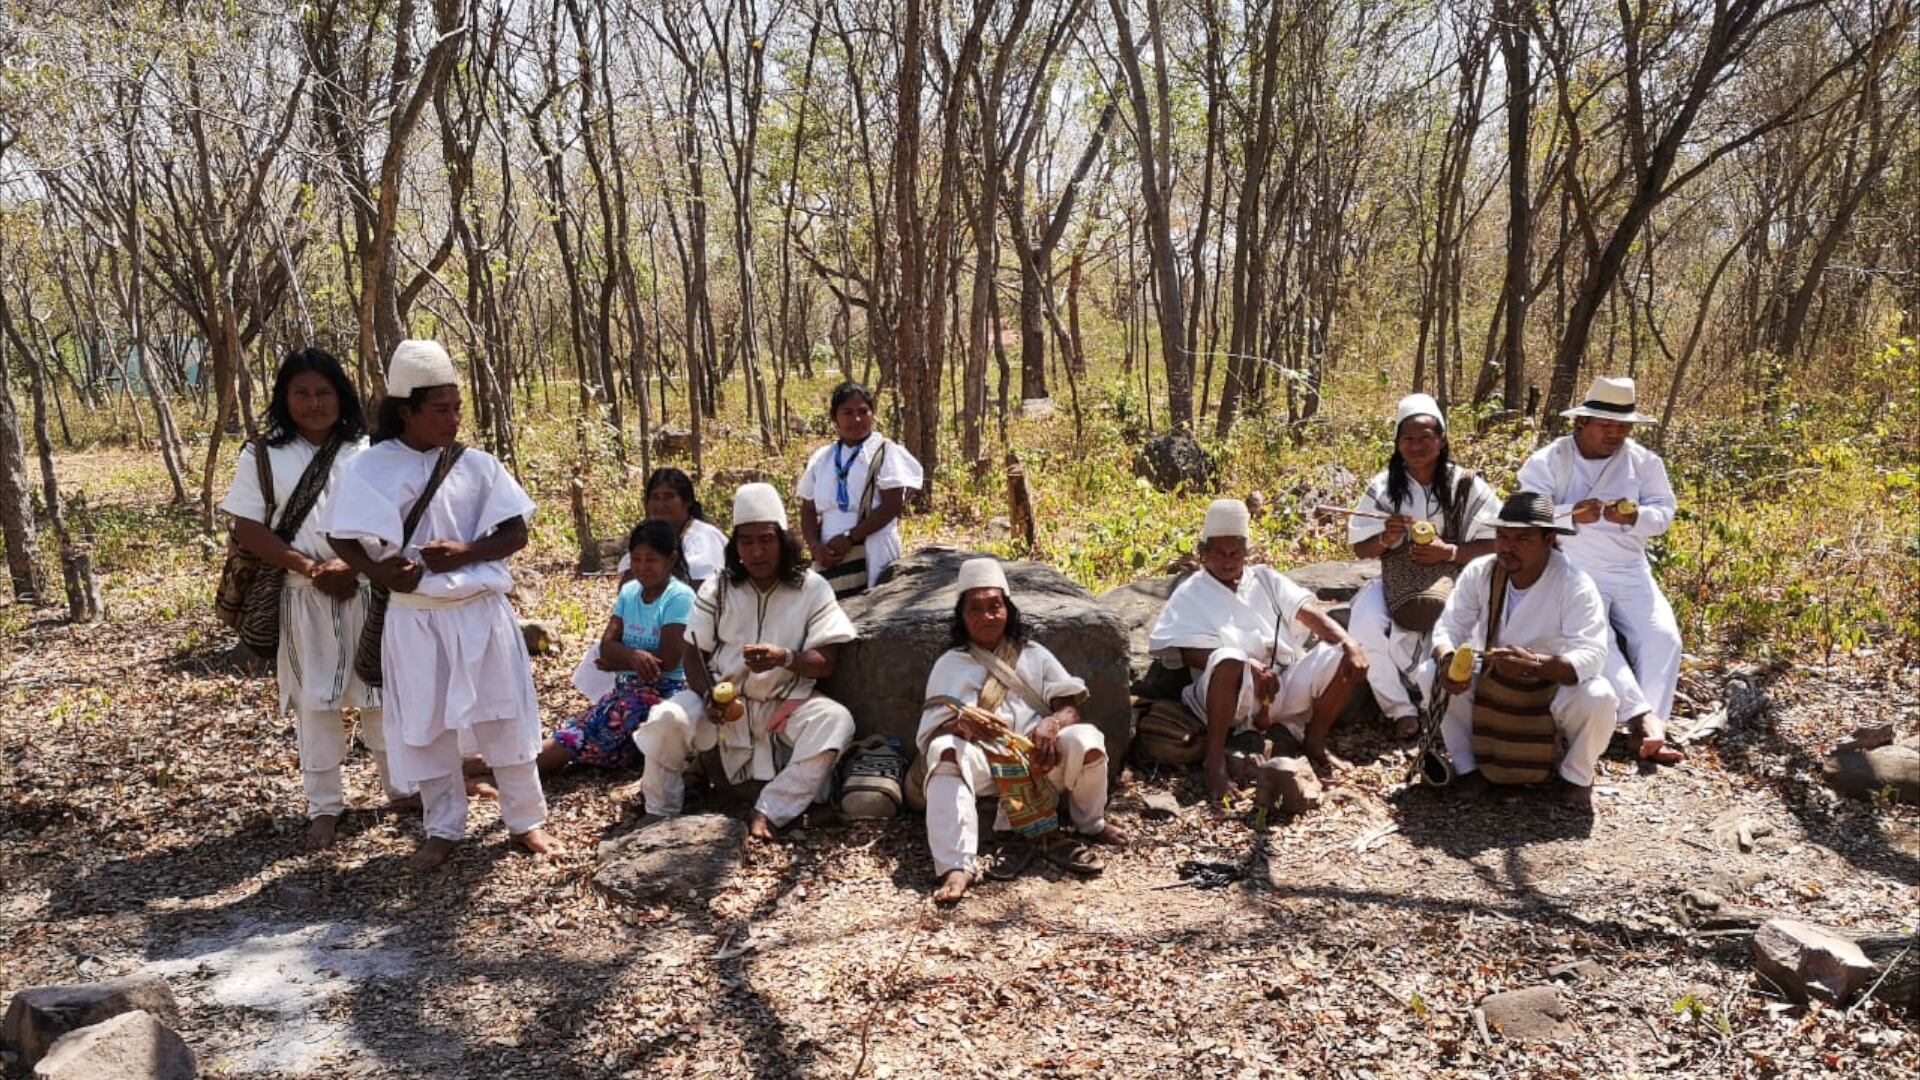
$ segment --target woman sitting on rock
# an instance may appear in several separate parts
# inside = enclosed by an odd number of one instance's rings
[[[622,585],[598,648],[596,667],[616,680],[592,707],[561,726],[543,746],[536,762],[543,772],[574,762],[608,768],[633,767],[641,758],[631,736],[655,706],[686,688],[681,661],[686,626],[695,601],[695,591],[672,574],[683,553],[675,525],[651,519],[634,528],[628,543],[633,578]]]
[[[995,869],[995,876],[1014,877],[1037,852],[1072,873],[1099,874],[1105,864],[1085,843],[1062,834],[1061,792],[1078,833],[1090,841],[1122,845],[1126,835],[1103,819],[1108,789],[1108,765],[1103,733],[1082,719],[1077,707],[1088,693],[1084,681],[1068,673],[1050,651],[1029,639],[1000,564],[992,558],[967,560],[960,568],[951,634],[952,648],[940,656],[928,678],[927,699],[916,740],[929,765],[926,786],[928,839],[940,884],[933,899],[940,904],[955,904],[980,875],[977,796],[999,792],[1000,802],[996,830],[1011,830],[1028,843],[1011,848]]]

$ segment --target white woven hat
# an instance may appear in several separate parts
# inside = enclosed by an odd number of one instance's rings
[[[982,588],[997,588],[1004,594],[1010,595],[1008,580],[999,561],[991,556],[966,560],[960,567],[956,582],[957,592],[963,596],[971,590]]]
[[[1235,499],[1217,499],[1212,502],[1206,512],[1201,535],[1202,541],[1219,537],[1250,537],[1250,515],[1245,502]]]
[[[1436,400],[1430,395],[1423,393],[1414,393],[1401,398],[1396,409],[1395,430],[1397,436],[1401,425],[1409,419],[1418,416],[1430,416],[1437,421],[1440,434],[1445,434],[1446,426],[1446,419]]]
[[[409,339],[401,342],[395,349],[390,361],[387,377],[387,396],[397,398],[408,398],[418,389],[459,383],[459,374],[451,358],[444,348],[436,341],[421,339]]]
[[[1656,417],[1637,412],[1637,393],[1633,378],[1603,376],[1594,378],[1583,403],[1563,411],[1562,415],[1568,417],[1588,417],[1640,424],[1658,423]]]
[[[785,532],[790,528],[785,506],[777,490],[770,484],[757,482],[742,485],[736,492],[733,505],[733,525],[735,529],[747,524],[768,523],[776,525]]]

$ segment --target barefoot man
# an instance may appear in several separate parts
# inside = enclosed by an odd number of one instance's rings
[[[1495,519],[1495,554],[1476,559],[1463,570],[1434,630],[1433,659],[1444,673],[1456,649],[1466,645],[1485,655],[1482,673],[1463,681],[1443,680],[1450,698],[1441,731],[1463,795],[1479,794],[1490,779],[1510,783],[1516,776],[1546,777],[1558,744],[1566,746],[1555,776],[1562,800],[1590,813],[1595,767],[1611,736],[1617,699],[1603,672],[1607,632],[1603,606],[1594,583],[1557,548],[1557,538],[1573,530],[1556,518],[1547,495],[1522,491],[1506,500]]]
[[[702,586],[684,635],[697,654],[684,657],[687,689],[658,705],[632,736],[645,758],[641,787],[648,815],[674,816],[684,808],[684,771],[696,753],[715,748],[730,782],[765,781],[749,823],[750,838],[772,840],[774,832],[829,795],[834,763],[853,738],[854,724],[848,709],[814,690],[816,681],[832,674],[838,646],[857,635],[825,579],[813,571],[789,528],[784,503],[771,484],[744,484],[735,495],[732,533],[726,548],[725,568]],[[739,686],[744,709],[735,720],[712,702],[712,687],[723,680]],[[776,760],[776,745],[789,752],[784,768]]]
[[[1267,565],[1248,566],[1249,512],[1241,500],[1214,500],[1205,516],[1198,553],[1203,567],[1175,588],[1150,634],[1149,649],[1169,664],[1187,666],[1194,681],[1182,694],[1185,705],[1208,723],[1204,771],[1210,801],[1237,794],[1226,770],[1225,747],[1230,732],[1249,729],[1264,731],[1277,722],[1292,734],[1318,772],[1329,775],[1339,763],[1326,749],[1326,738],[1355,686],[1365,679],[1369,661],[1360,643],[1313,603],[1311,593]]]
[[[1517,474],[1519,487],[1551,496],[1558,514],[1569,514],[1580,531],[1562,541],[1567,555],[1599,588],[1610,626],[1607,674],[1619,699],[1618,723],[1628,731],[1638,757],[1660,763],[1678,762],[1684,753],[1665,742],[1681,664],[1682,643],[1673,610],[1654,579],[1646,554],[1647,543],[1668,530],[1678,507],[1662,458],[1630,437],[1635,425],[1656,422],[1637,410],[1635,384],[1631,378],[1596,378],[1583,403],[1562,413],[1573,420],[1573,432],[1534,453]],[[1615,640],[1615,633],[1625,641],[1624,654]]]

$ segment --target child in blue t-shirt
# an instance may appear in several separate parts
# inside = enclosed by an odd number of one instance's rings
[[[635,526],[629,542],[633,578],[622,586],[602,638],[597,667],[619,674],[615,686],[594,705],[555,731],[536,759],[543,772],[573,762],[602,767],[636,767],[641,756],[631,737],[635,728],[647,718],[652,707],[676,694],[686,686],[681,663],[686,625],[696,598],[691,588],[671,574],[681,549],[678,533],[665,522],[650,520]]]

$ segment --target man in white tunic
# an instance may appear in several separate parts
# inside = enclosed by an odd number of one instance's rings
[[[1600,377],[1593,382],[1583,403],[1562,413],[1573,419],[1573,431],[1534,453],[1518,472],[1519,487],[1551,496],[1560,514],[1568,514],[1580,530],[1562,543],[1568,557],[1593,579],[1605,603],[1608,621],[1625,644],[1624,654],[1609,634],[1610,654],[1607,674],[1619,698],[1618,722],[1637,740],[1637,756],[1666,764],[1685,756],[1665,741],[1680,671],[1683,646],[1674,612],[1652,575],[1646,552],[1648,541],[1668,531],[1678,506],[1662,458],[1630,437],[1634,425],[1656,422],[1638,411],[1633,379]]]
[[[1485,480],[1452,463],[1442,410],[1430,395],[1418,393],[1403,397],[1397,406],[1394,451],[1388,467],[1370,480],[1357,509],[1387,518],[1351,516],[1348,536],[1356,558],[1408,558],[1417,563],[1444,563],[1460,567],[1492,551],[1492,528],[1482,520],[1497,508],[1497,496]],[[1352,602],[1347,629],[1364,647],[1369,659],[1368,682],[1384,716],[1396,725],[1397,736],[1407,740],[1417,734],[1417,707],[1406,685],[1425,659],[1427,635],[1396,624],[1389,609],[1384,579],[1376,579],[1362,588]],[[1419,544],[1410,538],[1415,522],[1426,522],[1434,529],[1431,541]]]
[[[497,459],[475,448],[461,451],[409,536],[405,521],[458,439],[460,400],[457,372],[443,348],[431,341],[406,341],[395,350],[375,443],[356,459],[331,507],[325,531],[342,559],[391,592],[380,653],[387,743],[395,780],[418,785],[423,802],[426,838],[413,860],[419,870],[436,868],[467,835],[467,792],[462,767],[463,750],[477,751],[494,773],[501,817],[515,844],[537,854],[553,849],[545,830],[546,806],[535,762],[542,735],[530,664],[508,593],[513,583],[506,559],[525,545],[534,503]]]
[[[957,902],[980,874],[977,796],[994,794],[998,786],[985,745],[1006,757],[1007,733],[1026,741],[1032,749],[1018,752],[1028,782],[1045,784],[1049,792],[1064,793],[1074,829],[1088,839],[1117,845],[1126,843],[1125,834],[1104,819],[1109,781],[1103,732],[1081,718],[1078,707],[1088,694],[1086,682],[1070,674],[1049,650],[1029,638],[999,561],[980,557],[962,564],[957,579],[952,648],[941,654],[928,678],[925,708],[915,740],[929,763],[926,785],[928,840],[940,886],[932,898],[943,905]],[[1022,836],[1041,845],[1031,848],[1071,872],[1094,875],[1105,867],[1085,846],[1060,836],[1058,811],[1019,815]],[[1006,732],[988,731],[956,708],[956,703],[990,712],[1005,724]],[[995,829],[1014,828],[1003,796]]]
[[[1556,540],[1574,530],[1556,519],[1547,496],[1523,491],[1507,499],[1494,519],[1496,554],[1477,559],[1462,572],[1434,630],[1433,659],[1443,673],[1457,648],[1469,645],[1506,678],[1557,683],[1549,708],[1563,751],[1558,769],[1563,801],[1589,812],[1596,765],[1611,736],[1617,699],[1604,673],[1608,633],[1602,602],[1593,582],[1558,549]],[[1473,695],[1481,675],[1464,682],[1442,681],[1450,697],[1441,732],[1463,794],[1476,795],[1485,789],[1473,746]],[[1488,649],[1491,587],[1496,567],[1507,575],[1494,649]]]
[[[1182,694],[1187,707],[1207,722],[1205,773],[1209,799],[1216,801],[1238,794],[1226,771],[1225,748],[1229,733],[1248,729],[1264,731],[1277,722],[1296,739],[1318,772],[1329,773],[1340,763],[1326,750],[1326,738],[1356,685],[1367,675],[1368,657],[1359,642],[1314,603],[1310,593],[1269,566],[1247,566],[1250,527],[1248,508],[1240,500],[1214,500],[1205,515],[1199,551],[1202,567],[1175,588],[1150,634],[1149,649],[1166,663],[1189,667],[1194,679]]]
[[[848,709],[815,691],[815,683],[833,672],[838,646],[857,635],[825,580],[811,570],[789,530],[785,507],[773,486],[754,482],[737,491],[727,567],[703,584],[684,637],[697,652],[684,657],[688,689],[657,705],[632,736],[645,758],[641,787],[648,815],[673,816],[683,811],[685,771],[696,753],[715,749],[729,782],[765,781],[748,827],[751,838],[763,841],[830,793],[834,763],[853,738],[854,722]],[[712,688],[721,681],[738,686],[745,709],[736,720],[712,703]]]

